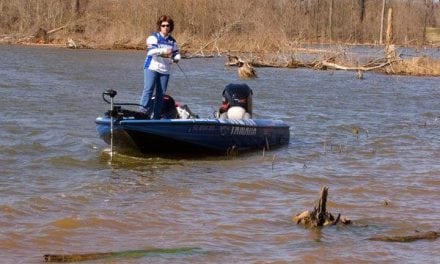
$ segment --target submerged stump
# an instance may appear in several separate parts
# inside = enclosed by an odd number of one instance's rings
[[[238,74],[240,78],[256,78],[257,76],[256,72],[254,68],[251,64],[251,63],[242,59],[237,56],[234,56],[228,55],[228,62],[224,65],[229,66],[238,66]]]
[[[292,221],[297,224],[301,224],[307,227],[318,227],[331,225],[335,225],[339,223],[346,225],[351,224],[351,220],[347,219],[343,217],[339,214],[335,218],[329,211],[328,213],[326,207],[328,192],[328,187],[324,185],[321,189],[320,199],[317,204],[312,211],[305,211],[292,217]]]
[[[238,69],[238,73],[240,78],[256,78],[257,76],[255,69],[247,62],[242,62],[240,61]]]

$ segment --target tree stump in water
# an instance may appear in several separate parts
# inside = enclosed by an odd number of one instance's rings
[[[252,66],[247,62],[240,61],[239,63],[238,72],[240,78],[256,78],[257,76],[256,72]]]
[[[224,65],[229,66],[238,66],[238,74],[240,78],[256,78],[257,76],[256,72],[252,65],[248,62],[243,60],[237,56],[234,56],[228,55],[228,62]]]
[[[313,211],[305,211],[292,217],[292,221],[297,224],[301,224],[307,227],[318,227],[322,226],[335,225],[339,223],[346,225],[351,223],[351,221],[345,218],[341,218],[340,214],[335,218],[331,213],[326,211],[326,205],[328,193],[328,187],[324,185],[321,189],[321,193],[320,198],[318,202],[318,205],[314,207]]]

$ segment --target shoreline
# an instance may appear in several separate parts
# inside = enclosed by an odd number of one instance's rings
[[[15,45],[40,46],[57,47],[61,48],[82,49],[109,50],[145,50],[144,44],[123,44],[116,42],[105,44],[98,44],[91,41],[86,41],[83,39],[77,39],[78,46],[77,44],[75,48],[68,47],[68,41],[72,38],[63,39],[57,38],[49,40],[50,43],[45,43],[32,40],[32,36],[23,38],[19,38],[8,35],[0,35],[0,44]],[[327,50],[319,50],[311,47],[340,47],[380,47],[384,48],[387,44],[371,43],[321,43],[305,42],[291,48],[292,51],[304,51],[309,53],[314,51],[323,52],[329,51]],[[248,50],[236,49],[228,47],[219,47],[216,53],[264,53],[276,53],[280,50],[261,50],[257,51],[253,50]],[[437,49],[440,53],[440,41],[439,43],[435,43],[420,45],[416,45],[394,44],[396,48],[411,48],[416,50],[425,49]],[[204,52],[209,53],[214,53],[213,49],[194,48],[188,49],[181,46],[181,50],[188,53]],[[183,43],[182,46],[194,46],[194,43]]]
[[[189,49],[181,48],[182,59],[224,57],[228,60],[235,58],[242,61],[247,62],[248,66],[259,68],[271,67],[284,68],[310,68],[316,70],[335,70],[356,71],[359,78],[363,77],[363,72],[378,72],[390,75],[398,75],[432,77],[440,77],[440,47],[422,46],[424,47],[406,46],[396,46],[391,57],[386,54],[386,46],[377,44],[356,44],[350,43],[345,45],[337,44],[306,44],[293,48],[283,53],[267,51],[253,52],[255,51],[229,50],[222,49],[205,51],[200,49]],[[106,45],[95,45],[91,46],[83,45],[68,46],[68,42],[64,43],[59,39],[50,43],[40,43],[29,41],[9,41],[4,41],[5,37],[0,40],[0,45],[20,46],[41,47],[63,49],[85,49],[115,51],[140,51],[144,49],[136,45],[124,45],[120,44]],[[349,48],[363,47],[376,50],[367,55],[361,51],[349,50]],[[399,53],[395,51],[397,49],[412,49],[414,54],[403,53]],[[238,66],[237,64],[233,64],[229,61],[224,65],[229,66]],[[383,54],[383,57],[379,57],[379,54]],[[377,52],[383,50],[381,53]]]

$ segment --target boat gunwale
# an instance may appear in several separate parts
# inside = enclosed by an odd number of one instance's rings
[[[118,126],[131,125],[159,124],[174,125],[209,125],[232,126],[242,126],[246,127],[267,128],[286,128],[290,129],[290,126],[281,120],[263,119],[251,119],[243,120],[227,119],[223,119],[224,121],[220,121],[222,119],[214,118],[209,119],[160,119],[156,120],[146,119],[115,119],[114,125]],[[98,117],[95,121],[96,124],[105,125],[110,125],[111,119],[107,117]]]

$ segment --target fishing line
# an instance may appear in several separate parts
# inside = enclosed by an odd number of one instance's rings
[[[187,84],[188,88],[191,88],[189,84],[189,79],[183,70],[181,66],[177,63],[176,64],[180,70],[183,74],[185,78],[186,86]]]

